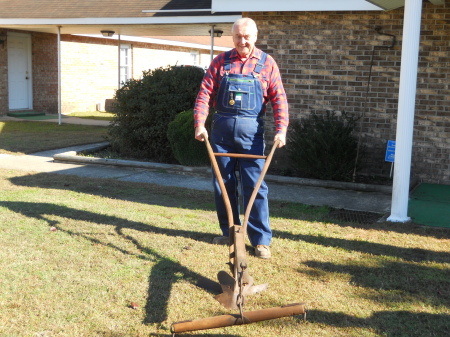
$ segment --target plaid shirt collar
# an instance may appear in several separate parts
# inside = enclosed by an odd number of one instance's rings
[[[261,59],[262,51],[255,47],[254,47],[252,52],[248,59],[255,58],[256,58],[259,60]],[[241,59],[235,47],[231,50],[230,59]]]

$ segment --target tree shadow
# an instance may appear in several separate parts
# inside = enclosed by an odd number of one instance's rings
[[[325,247],[331,247],[343,249],[350,251],[354,251],[379,256],[390,256],[400,258],[407,261],[422,262],[433,262],[446,263],[450,261],[450,252],[439,252],[417,248],[406,248],[359,240],[352,240],[328,237],[317,235],[293,234],[281,231],[273,230],[273,234],[275,238],[279,238],[300,241],[321,245]]]
[[[440,306],[444,305],[450,308],[450,270],[412,264],[396,262],[381,261],[378,266],[369,267],[356,263],[352,265],[335,264],[310,260],[304,263],[308,267],[316,269],[315,271],[309,271],[305,272],[318,277],[329,277],[322,272],[329,273],[343,273],[351,275],[350,283],[358,287],[370,288],[379,291],[385,291],[384,295],[377,292],[376,298],[370,298],[375,301],[381,302],[384,296],[386,302],[414,302],[421,301],[436,306]],[[304,269],[299,271],[305,273]]]
[[[0,201],[0,206],[28,217],[45,221],[51,226],[74,237],[81,237],[96,244],[100,244],[119,251],[124,254],[135,256],[139,258],[156,262],[149,277],[149,284],[144,323],[161,323],[167,319],[167,306],[173,284],[181,279],[185,280],[198,287],[214,295],[221,292],[221,288],[218,282],[213,281],[185,267],[158,253],[151,248],[142,246],[136,239],[123,233],[123,229],[132,229],[144,232],[189,238],[199,241],[212,242],[212,236],[208,234],[175,229],[159,228],[153,225],[136,222],[112,216],[96,214],[86,211],[49,203],[36,203]],[[99,224],[115,226],[115,230],[118,235],[134,244],[142,254],[138,255],[125,249],[89,236],[88,234],[65,229],[57,221],[47,219],[50,215],[82,221],[91,221],[94,217]]]
[[[370,328],[375,330],[380,336],[395,337],[401,337],[448,336],[450,333],[450,315],[446,314],[439,314],[421,313],[406,311],[384,311],[374,312],[372,316],[365,318],[360,318],[342,313],[327,312],[319,310],[310,310],[308,313],[308,321],[312,323],[317,323],[329,325],[341,328],[352,327]]]
[[[187,209],[201,209],[209,211],[215,211],[214,199],[212,191],[193,190],[188,188],[165,186],[147,183],[127,182],[109,178],[104,179],[80,177],[75,175],[68,176],[50,173],[40,173],[31,175],[12,177],[10,181],[19,186],[59,189],[91,194],[123,200],[170,207],[178,206]],[[440,239],[450,238],[450,230],[443,228],[435,228],[419,226],[411,224],[378,222],[367,224],[359,224],[342,221],[331,220],[323,207],[306,205],[290,202],[270,200],[270,216],[297,220],[331,222],[339,226],[366,229],[373,229],[408,234],[412,234]]]

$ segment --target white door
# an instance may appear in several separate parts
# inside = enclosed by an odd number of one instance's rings
[[[9,110],[22,110],[32,109],[32,94],[31,59],[31,37],[27,34],[22,34],[10,33],[8,36],[8,42],[7,46],[8,50],[8,81],[9,103]]]

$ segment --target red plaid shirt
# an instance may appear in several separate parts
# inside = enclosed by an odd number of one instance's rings
[[[286,133],[289,122],[288,104],[278,67],[274,59],[268,54],[266,61],[261,73],[257,75],[261,81],[264,95],[264,104],[270,100],[272,106],[276,127],[277,133]],[[210,100],[215,108],[215,97],[225,72],[223,68],[224,67],[225,53],[222,53],[215,58],[208,69],[203,79],[195,104],[194,113],[195,127],[204,126],[207,117],[209,112]],[[239,74],[252,74],[257,63],[261,58],[262,51],[255,47],[251,55],[247,60],[243,62],[234,48],[230,57],[231,65],[230,73]]]

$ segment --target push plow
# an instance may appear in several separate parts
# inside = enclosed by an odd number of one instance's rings
[[[296,303],[254,311],[243,311],[248,297],[267,289],[268,284],[254,285],[254,278],[250,276],[246,256],[245,242],[247,225],[251,209],[279,142],[275,142],[268,156],[251,155],[231,153],[214,153],[208,140],[207,134],[203,134],[208,153],[212,164],[212,168],[220,187],[227,212],[229,227],[229,263],[231,275],[225,271],[219,271],[218,279],[223,292],[214,298],[227,309],[238,310],[239,314],[230,314],[173,323],[171,329],[173,336],[177,333],[225,327],[235,325],[241,325],[290,316],[302,315],[306,318],[306,308],[304,303]],[[265,159],[265,163],[259,178],[256,184],[244,214],[243,224],[239,225],[234,222],[232,210],[228,195],[216,159],[219,156],[243,158]]]

